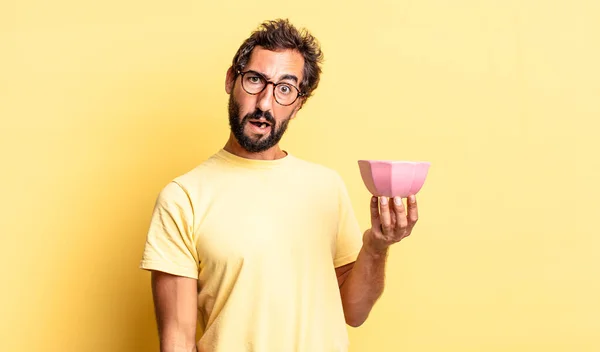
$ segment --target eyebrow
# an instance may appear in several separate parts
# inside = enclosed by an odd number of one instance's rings
[[[296,75],[290,74],[284,74],[284,75],[280,77],[279,81],[290,80],[294,81],[297,85],[299,81],[299,80]],[[257,73],[261,75],[267,79],[267,80],[271,80],[265,73],[253,70],[249,70]]]
[[[297,84],[299,80],[298,79],[295,75],[289,74],[284,74],[280,79],[280,81],[287,80],[291,80],[295,82]]]

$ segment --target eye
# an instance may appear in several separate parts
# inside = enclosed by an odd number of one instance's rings
[[[261,78],[259,76],[253,75],[248,75],[247,79],[249,83],[256,84],[260,83],[261,82]]]
[[[278,85],[278,90],[281,94],[285,95],[289,95],[292,91],[293,88],[289,85],[285,84],[282,84]]]

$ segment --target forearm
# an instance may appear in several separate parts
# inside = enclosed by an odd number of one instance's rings
[[[385,274],[385,265],[387,257],[387,251],[376,253],[366,250],[364,244],[350,273],[340,288],[345,317],[348,324],[354,327],[360,326],[367,318],[373,306],[383,292],[384,288]]]

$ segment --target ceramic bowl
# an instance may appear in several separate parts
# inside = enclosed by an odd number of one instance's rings
[[[403,161],[365,160],[359,160],[358,162],[362,179],[366,187],[372,195],[377,196],[393,197],[398,196],[405,198],[411,195],[417,194],[423,186],[429,170],[430,162]]]

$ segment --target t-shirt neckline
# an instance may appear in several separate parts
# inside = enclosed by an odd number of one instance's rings
[[[283,165],[294,157],[288,152],[284,150],[286,156],[278,159],[272,160],[252,159],[241,157],[230,152],[222,148],[215,155],[219,157],[230,163],[234,164],[241,167],[259,169],[272,168],[277,167]]]

